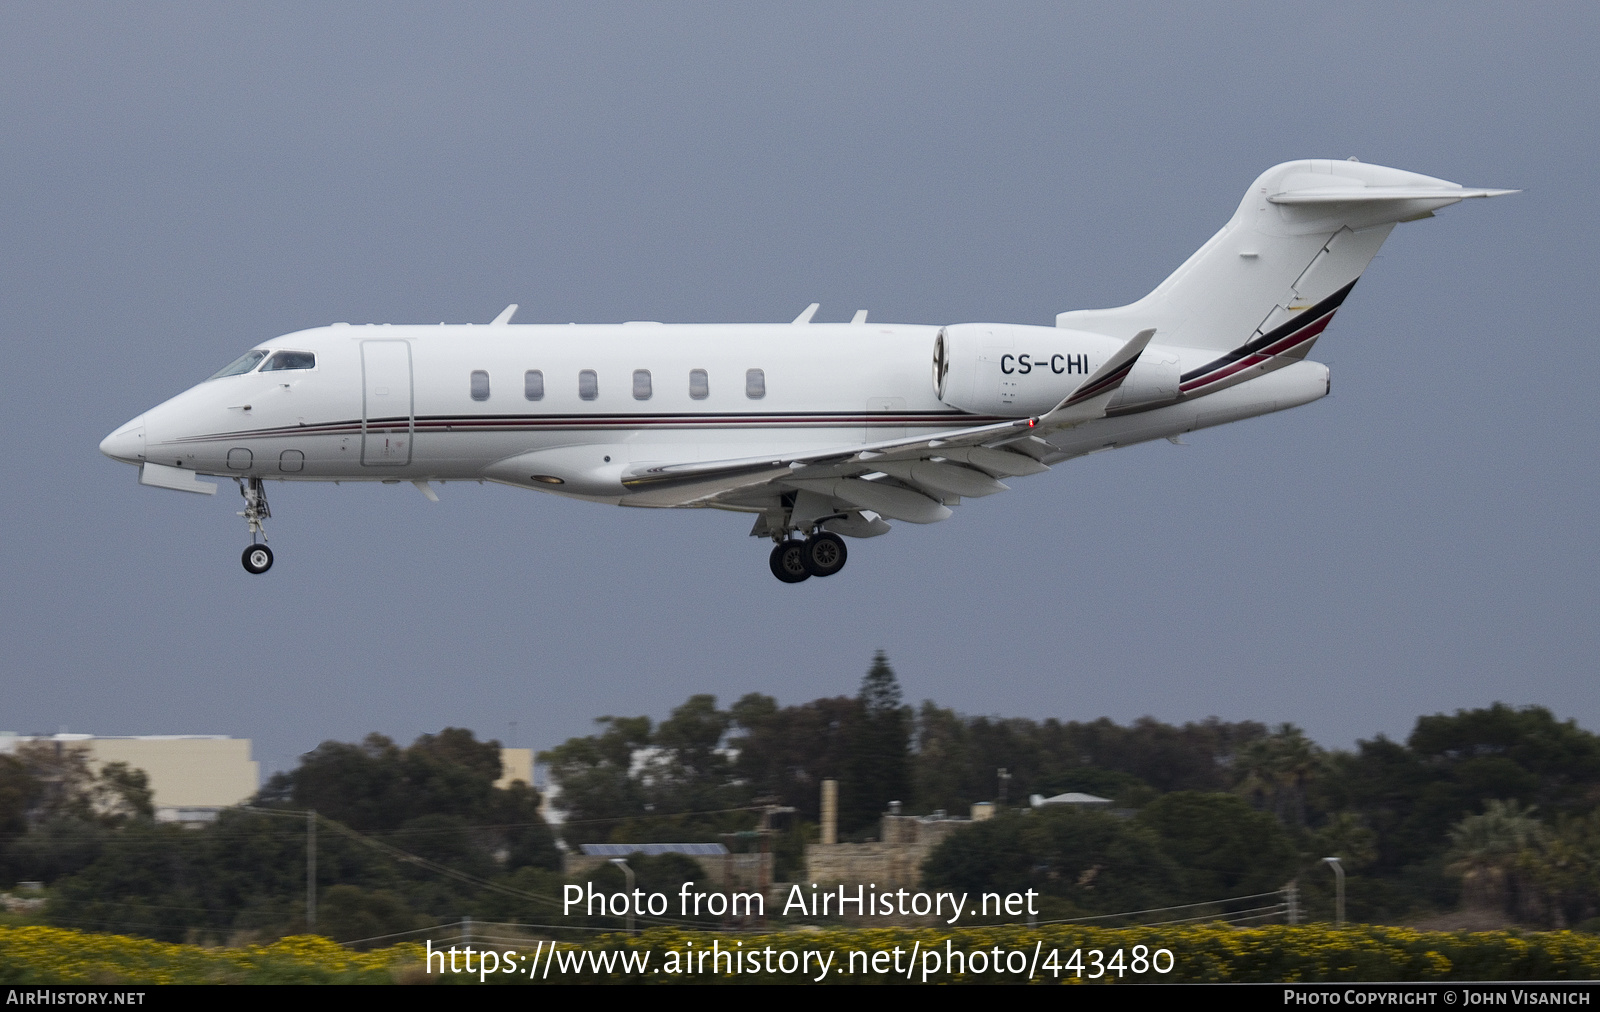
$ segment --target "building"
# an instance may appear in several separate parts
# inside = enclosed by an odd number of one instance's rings
[[[953,833],[972,825],[974,819],[949,817],[942,811],[924,817],[889,814],[882,815],[880,840],[863,843],[811,844],[806,851],[806,881],[822,884],[868,884],[880,889],[916,888],[921,885],[921,866],[936,846]]]
[[[86,753],[91,769],[96,772],[107,763],[120,762],[146,773],[158,821],[200,822],[213,820],[220,809],[244,803],[258,792],[260,780],[259,763],[251,758],[251,740],[219,735],[98,736],[71,732],[39,737],[0,731],[0,754],[9,754],[26,742],[52,742],[58,750],[81,749]]]
[[[509,788],[513,782],[520,780],[531,787],[535,786],[533,750],[524,748],[501,748],[500,755],[502,774],[493,786],[500,789]]]
[[[823,784],[821,843],[809,845],[806,851],[806,881],[820,884],[868,884],[880,889],[914,888],[921,885],[921,865],[935,848],[953,833],[992,817],[995,808],[990,802],[972,805],[971,818],[954,818],[941,811],[922,817],[901,815],[899,802],[890,802],[890,811],[882,816],[879,840],[863,843],[837,843],[837,781],[825,780]]]

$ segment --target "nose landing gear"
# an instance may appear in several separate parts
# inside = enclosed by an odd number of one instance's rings
[[[273,563],[273,553],[267,545],[262,522],[271,516],[261,478],[252,477],[247,479],[236,479],[245,502],[245,509],[237,514],[247,521],[251,537],[251,545],[246,548],[241,558],[242,564],[246,571],[254,575],[259,575],[269,570]],[[256,544],[258,536],[262,543]]]
[[[825,577],[841,571],[847,560],[848,552],[842,538],[830,532],[819,532],[806,539],[778,540],[769,557],[769,565],[774,576],[784,583],[798,583],[812,576]]]

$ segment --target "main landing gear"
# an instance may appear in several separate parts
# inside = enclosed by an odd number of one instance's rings
[[[777,540],[769,559],[769,565],[775,577],[786,583],[798,583],[812,576],[825,577],[841,571],[847,560],[848,552],[842,538],[830,532],[819,532],[806,539]]]
[[[247,479],[236,479],[245,502],[245,509],[237,514],[247,521],[251,537],[251,545],[244,550],[241,559],[244,569],[255,576],[269,571],[273,563],[273,553],[265,543],[266,539],[261,522],[271,516],[264,490],[263,481],[259,478],[252,477]],[[258,536],[262,543],[256,544]]]

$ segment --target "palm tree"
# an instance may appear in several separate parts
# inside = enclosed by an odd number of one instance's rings
[[[1521,854],[1540,845],[1547,837],[1546,827],[1534,816],[1535,807],[1521,808],[1515,800],[1487,800],[1483,814],[1463,818],[1449,832],[1451,846],[1445,856],[1447,870],[1461,877],[1463,884],[1463,905],[1502,909],[1507,907]]]
[[[1270,735],[1248,743],[1239,753],[1235,763],[1239,778],[1237,790],[1254,800],[1258,806],[1271,810],[1283,824],[1298,826],[1305,825],[1305,789],[1326,762],[1325,752],[1294,725],[1286,723],[1281,725]]]

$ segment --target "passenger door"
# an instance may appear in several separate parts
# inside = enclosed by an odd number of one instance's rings
[[[414,430],[414,399],[410,345],[402,340],[362,341],[363,400],[361,464],[368,466],[402,466],[410,463]]]

